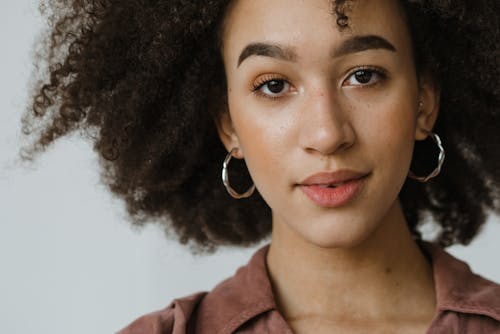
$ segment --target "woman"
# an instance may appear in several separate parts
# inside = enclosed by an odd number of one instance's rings
[[[271,234],[271,243],[258,251],[247,265],[212,290],[177,299],[165,309],[140,318],[119,333],[424,333],[500,333],[500,286],[471,273],[467,266],[438,247],[471,242],[485,219],[487,208],[499,212],[498,88],[498,2],[401,1],[259,0],[209,1],[62,2],[54,5],[52,43],[47,55],[50,65],[50,81],[35,95],[33,111],[24,120],[28,133],[36,140],[27,156],[31,157],[59,137],[79,128],[88,132],[100,154],[110,190],[123,197],[136,224],[158,219],[177,232],[181,241],[203,250],[213,250],[221,244],[248,245]],[[421,241],[418,226],[429,212],[441,228],[434,244]]]

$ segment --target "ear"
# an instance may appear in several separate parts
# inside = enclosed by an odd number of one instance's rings
[[[417,121],[415,133],[415,140],[422,140],[426,139],[428,135],[425,131],[432,131],[438,115],[440,100],[440,90],[439,88],[429,73],[425,73],[420,77],[419,90],[419,97],[417,115]]]
[[[219,137],[228,152],[230,152],[234,147],[239,149],[233,153],[234,158],[243,159],[243,154],[240,145],[238,137],[234,129],[230,115],[229,111],[224,111],[215,122],[217,129]]]

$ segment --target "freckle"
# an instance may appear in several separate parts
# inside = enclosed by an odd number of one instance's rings
[[[392,269],[389,267],[388,266],[385,270],[386,274],[391,274],[392,273]]]

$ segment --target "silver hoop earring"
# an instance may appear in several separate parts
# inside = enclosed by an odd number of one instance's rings
[[[225,187],[228,192],[233,198],[237,199],[241,199],[250,197],[253,193],[255,189],[255,185],[253,184],[245,193],[241,194],[240,194],[234,190],[231,186],[229,182],[228,170],[227,168],[230,161],[232,157],[232,154],[238,149],[236,148],[232,148],[232,150],[227,154],[223,163],[222,174],[222,180]]]
[[[445,157],[445,151],[442,145],[442,143],[440,137],[436,134],[432,132],[426,131],[425,132],[429,135],[430,135],[437,145],[440,151],[439,153],[438,160],[438,165],[429,175],[422,177],[417,176],[410,170],[408,174],[409,177],[423,183],[427,182],[430,179],[436,176],[440,173]]]

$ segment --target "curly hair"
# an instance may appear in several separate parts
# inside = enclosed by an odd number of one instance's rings
[[[47,35],[39,41],[46,47],[37,59],[39,65],[45,64],[47,70],[33,93],[33,104],[23,116],[23,131],[31,141],[23,151],[23,159],[32,159],[60,137],[77,130],[92,140],[102,167],[102,178],[112,192],[124,200],[131,221],[139,226],[152,221],[163,224],[167,233],[176,232],[180,242],[201,250],[211,251],[222,245],[248,245],[267,237],[271,230],[271,211],[258,192],[248,199],[236,201],[228,195],[220,180],[220,165],[227,152],[220,141],[214,123],[227,109],[226,82],[221,53],[221,23],[230,0],[113,1],[109,0],[48,0],[40,7],[49,19]],[[429,213],[441,227],[437,240],[443,247],[458,243],[467,244],[475,237],[486,219],[488,210],[499,212],[500,150],[498,138],[499,114],[499,21],[500,2],[493,0],[444,0],[401,1],[412,36],[417,73],[428,71],[440,86],[440,113],[434,129],[441,137],[448,157],[440,176],[424,184],[407,179],[399,195],[409,228],[419,238],[418,226],[424,221],[424,214]],[[417,141],[412,162],[412,171],[424,175],[436,165],[436,148],[431,144]],[[349,0],[332,1],[332,15],[336,15],[339,30],[348,27]],[[231,182],[242,189],[248,185],[248,174],[244,162],[236,162],[231,167]]]

